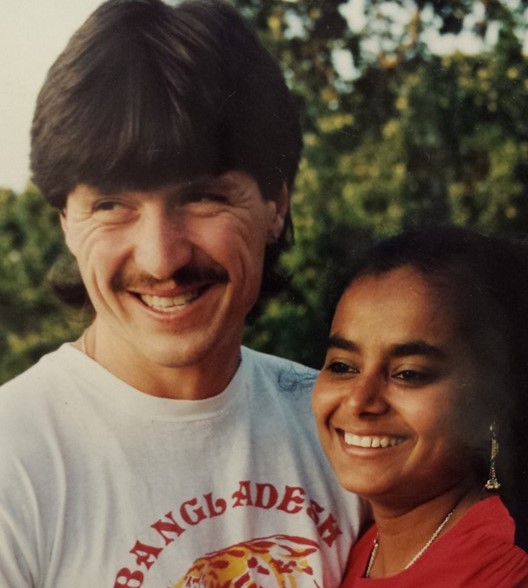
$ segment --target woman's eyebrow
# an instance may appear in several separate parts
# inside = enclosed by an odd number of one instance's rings
[[[409,342],[397,343],[391,346],[389,350],[390,355],[395,357],[418,356],[423,356],[441,359],[445,359],[446,355],[441,349],[422,340],[407,341]],[[335,348],[351,352],[357,352],[360,347],[356,342],[334,335],[329,338],[327,348]]]
[[[346,351],[355,352],[359,350],[359,345],[352,341],[341,337],[336,335],[333,335],[329,337],[327,345],[328,348],[334,348],[341,349]]]
[[[418,340],[395,344],[391,346],[391,355],[396,357],[415,356],[422,356],[445,359],[446,355],[441,349],[422,340]]]

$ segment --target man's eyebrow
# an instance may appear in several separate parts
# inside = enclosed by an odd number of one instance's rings
[[[178,188],[183,191],[204,190],[210,189],[217,190],[232,190],[237,186],[237,182],[224,177],[207,176],[203,177],[199,177],[181,184]]]

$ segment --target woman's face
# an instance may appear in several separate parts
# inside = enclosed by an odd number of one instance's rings
[[[378,275],[368,275],[353,283],[345,292],[336,309],[324,366],[315,386],[313,402],[321,443],[342,485],[372,501],[405,508],[413,506],[467,481],[472,471],[469,461],[472,425],[472,404],[478,400],[477,370],[469,347],[457,326],[456,313],[449,298],[410,265]]]

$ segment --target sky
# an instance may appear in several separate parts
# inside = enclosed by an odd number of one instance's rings
[[[0,188],[9,188],[19,192],[24,190],[29,179],[29,135],[35,101],[48,69],[73,33],[99,4],[102,0],[11,0],[0,0],[0,4],[9,2],[9,10],[4,10],[0,25]],[[346,10],[350,25],[354,28],[363,26],[362,0],[349,0]],[[343,74],[352,66],[346,59],[342,65]],[[441,41],[445,48],[447,41],[445,37]]]
[[[35,101],[48,69],[65,45],[70,36],[99,4],[101,0],[13,0],[6,6],[8,0],[0,0],[0,6],[4,3],[0,27],[0,188],[10,188],[16,191],[23,191],[29,179],[29,134]]]

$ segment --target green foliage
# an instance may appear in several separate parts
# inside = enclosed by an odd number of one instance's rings
[[[57,217],[57,212],[49,207],[41,196],[32,186],[19,196],[8,190],[0,190],[0,297],[0,381],[5,381],[35,362],[45,353],[55,348],[62,342],[75,336],[81,326],[80,320],[70,315],[56,299],[49,285],[48,275],[54,263],[65,251]]]
[[[305,151],[292,203],[296,229],[296,245],[282,260],[292,279],[289,290],[267,304],[263,312],[246,330],[247,345],[317,366],[322,361],[335,290],[350,263],[350,258],[373,240],[419,224],[454,223],[489,232],[528,235],[528,119],[523,115],[528,101],[528,61],[521,48],[528,27],[527,0],[473,2],[428,0],[364,0],[365,24],[360,29],[347,21],[345,0],[237,0],[233,3],[256,25],[263,40],[284,68],[288,82],[298,99],[305,131]],[[33,188],[19,194],[0,192],[0,380],[5,380],[35,361],[39,355],[78,334],[83,323],[56,303],[47,283],[48,270],[64,251],[55,211],[50,210]],[[470,30],[483,41],[483,50],[477,57],[462,54],[434,55],[428,44],[431,34],[458,34]],[[344,55],[352,65],[348,72],[337,66]]]
[[[341,282],[352,257],[371,241],[417,225],[455,223],[483,231],[522,235],[528,234],[528,123],[522,113],[528,99],[528,62],[521,50],[521,41],[526,32],[526,3],[487,2],[483,18],[475,24],[475,34],[484,37],[492,23],[498,31],[496,42],[479,55],[433,55],[422,38],[434,28],[438,33],[457,33],[463,30],[476,2],[376,2],[365,2],[367,20],[363,31],[342,33],[338,2],[287,3],[287,13],[299,12],[301,21],[307,12],[324,22],[335,19],[324,37],[315,38],[318,24],[313,22],[303,33],[305,54],[317,55],[314,76],[304,79],[311,66],[297,53],[293,59],[277,40],[271,45],[281,63],[286,63],[292,88],[304,96],[305,151],[293,203],[297,244],[283,262],[292,276],[291,290],[273,303],[247,331],[247,344],[315,366],[321,365],[337,285]],[[340,79],[331,56],[337,46],[348,48],[357,67],[355,80]],[[406,9],[410,19],[395,32],[387,4]],[[274,30],[273,20],[283,1],[268,5],[268,30]],[[373,51],[372,35],[377,35],[377,52]],[[281,42],[292,45],[285,34]],[[258,22],[263,23],[262,5]]]

